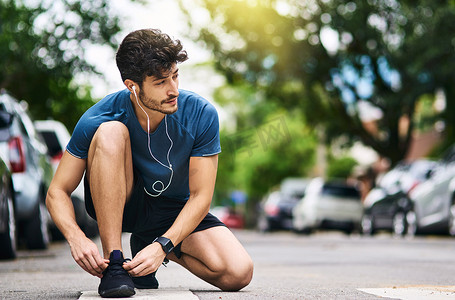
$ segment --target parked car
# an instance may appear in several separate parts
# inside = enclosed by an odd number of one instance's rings
[[[373,188],[367,195],[363,204],[364,210],[361,224],[363,233],[371,235],[381,230],[385,231],[392,232],[396,235],[403,236],[407,230],[406,214],[410,211],[413,206],[408,194],[421,183],[427,180],[429,175],[437,163],[434,161],[425,159],[421,159],[410,163],[404,162],[400,163],[395,167],[386,173],[378,182],[377,187]]]
[[[68,143],[71,137],[69,132],[64,124],[58,121],[52,120],[40,120],[34,122],[36,128],[43,138],[47,146],[52,166],[54,170],[56,170]],[[98,227],[96,221],[91,218],[86,211],[85,206],[84,190],[82,181],[71,195],[76,217],[76,220],[78,224],[87,236],[92,237],[98,235]],[[59,239],[63,238],[57,227],[53,224],[51,231],[54,238]]]
[[[11,259],[16,257],[17,238],[15,213],[14,192],[11,173],[8,167],[3,160],[0,159],[0,259]],[[6,114],[0,112],[0,128],[4,128],[10,125],[11,120],[10,115]]]
[[[211,209],[209,212],[215,216],[229,228],[234,229],[240,229],[244,228],[245,224],[244,218],[243,215],[237,212],[231,207],[220,206],[216,206]]]
[[[298,232],[309,233],[316,229],[335,229],[344,231],[350,233],[359,228],[363,210],[359,191],[356,186],[347,183],[341,180],[334,180],[326,181],[321,178],[315,178],[309,183],[304,196],[293,209],[293,229]]]
[[[407,233],[412,236],[418,233],[448,233],[455,237],[455,145],[448,149],[431,173],[428,180],[424,182],[411,191],[409,195],[413,205],[410,211],[406,213],[407,229]]]
[[[14,190],[15,210],[16,222],[18,226],[18,239],[23,240],[29,249],[43,249],[47,248],[50,238],[48,229],[52,221],[46,208],[45,203],[45,197],[51,180],[53,176],[53,171],[47,156],[47,148],[41,137],[35,130],[33,123],[26,110],[26,102],[20,103],[3,90],[0,94],[0,112],[5,115],[9,115],[10,118],[8,126],[0,129],[0,156],[11,169]]]
[[[260,231],[267,231],[283,229],[292,230],[292,210],[297,203],[305,194],[305,190],[310,179],[304,178],[288,178],[282,181],[279,191],[274,191],[265,196],[263,200],[259,205],[258,220],[257,226]]]

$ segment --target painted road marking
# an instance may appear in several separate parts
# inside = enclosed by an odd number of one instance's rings
[[[362,288],[356,289],[366,293],[375,295],[377,296],[391,298],[407,300],[422,300],[451,299],[455,299],[455,286],[422,286],[405,286],[401,287],[381,288]]]

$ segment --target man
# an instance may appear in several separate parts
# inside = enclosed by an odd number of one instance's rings
[[[79,120],[49,189],[46,201],[51,216],[69,243],[73,259],[87,272],[102,279],[98,291],[102,297],[126,297],[135,294],[134,288],[158,288],[158,283],[154,276],[158,267],[169,259],[181,265],[197,276],[223,290],[236,291],[248,285],[252,278],[253,264],[248,254],[231,232],[217,219],[208,213],[214,189],[220,145],[217,112],[211,104],[196,94],[178,89],[179,75],[177,64],[187,60],[187,55],[180,42],[157,30],[147,29],[132,32],[125,37],[117,51],[116,62],[126,89],[107,96],[88,110]],[[94,243],[84,235],[76,222],[70,196],[84,176],[87,212],[97,220],[103,251],[103,258]],[[123,256],[121,238],[122,231],[132,232],[130,243],[133,259],[127,262]]]

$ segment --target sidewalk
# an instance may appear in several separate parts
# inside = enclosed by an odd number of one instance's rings
[[[136,294],[130,298],[117,298],[119,299],[164,300],[195,300],[200,299],[189,289],[196,290],[218,290],[211,285],[201,280],[182,267],[175,263],[169,263],[166,267],[162,266],[159,268],[156,276],[159,283],[159,289],[154,290],[136,289]],[[102,299],[96,290],[87,290],[82,292],[82,294],[78,299],[85,300],[97,300]],[[131,253],[129,243],[129,233],[124,233],[122,237],[124,254],[124,258],[131,258]],[[94,241],[99,245],[99,238]]]
[[[149,300],[195,300],[200,299],[190,291],[166,289],[152,290],[140,290],[136,289],[136,294],[134,295],[134,299]],[[102,299],[96,291],[86,291],[82,293],[79,299],[86,300],[97,300]]]

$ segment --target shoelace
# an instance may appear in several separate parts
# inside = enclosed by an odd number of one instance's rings
[[[113,264],[109,264],[109,272],[112,276],[125,275],[126,270],[123,267],[123,263],[126,262],[130,261],[132,260],[127,258],[120,262],[120,261],[111,263]]]

